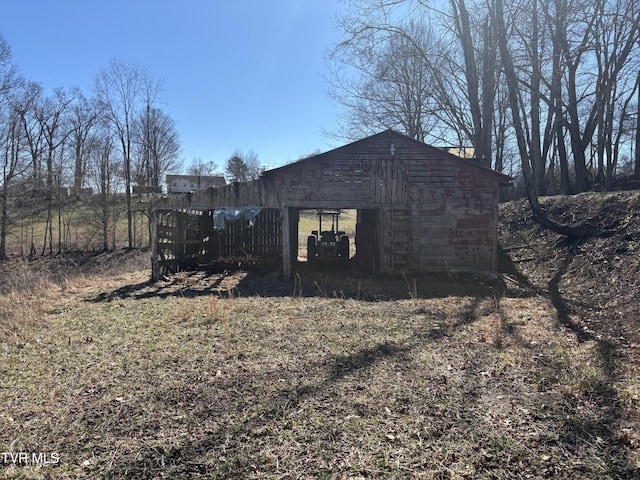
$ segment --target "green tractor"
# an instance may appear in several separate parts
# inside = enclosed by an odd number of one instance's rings
[[[345,261],[349,259],[349,238],[344,231],[339,231],[339,210],[318,210],[319,226],[318,230],[313,230],[307,240],[307,258],[309,262],[320,260],[334,260],[336,259]],[[327,229],[323,230],[323,219],[326,227],[330,219],[331,225],[331,230]]]

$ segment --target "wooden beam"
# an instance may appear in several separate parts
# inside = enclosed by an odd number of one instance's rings
[[[281,214],[282,230],[282,262],[283,274],[285,278],[292,278],[292,273],[291,253],[290,234],[289,208],[283,205]]]
[[[151,251],[152,281],[158,281],[160,277],[160,274],[158,262],[158,251],[157,224],[157,210],[154,209],[149,212],[149,221],[150,235]]]

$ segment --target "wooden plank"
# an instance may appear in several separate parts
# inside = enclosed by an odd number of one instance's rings
[[[155,210],[149,212],[150,243],[151,245],[151,268],[152,270],[151,275],[153,281],[158,281],[161,275],[160,268],[158,261],[157,229],[157,211]]]
[[[283,276],[288,279],[292,277],[292,266],[290,238],[289,207],[283,206],[281,212],[282,236],[282,248],[283,270]]]

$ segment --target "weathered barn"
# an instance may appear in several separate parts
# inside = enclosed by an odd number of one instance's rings
[[[154,278],[159,278],[162,274],[214,263],[223,259],[236,258],[276,261],[285,276],[291,276],[295,270],[298,250],[298,225],[300,211],[310,209],[356,209],[357,217],[354,260],[363,271],[376,273],[427,272],[455,269],[495,270],[497,254],[497,208],[500,186],[510,183],[509,177],[393,131],[388,130],[333,150],[264,172],[260,179],[161,199],[151,207],[149,216],[152,239],[152,265]],[[241,218],[239,222],[219,221],[223,213],[228,217]],[[214,229],[214,216],[218,221],[219,229]]]

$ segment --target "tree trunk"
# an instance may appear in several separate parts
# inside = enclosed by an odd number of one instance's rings
[[[482,88],[480,82],[476,59],[475,49],[471,30],[469,13],[464,0],[451,0],[451,5],[454,11],[456,33],[457,33],[464,56],[466,90],[473,126],[473,141],[475,152],[475,157],[479,163],[485,166],[491,166],[491,123],[483,124],[488,112],[481,104],[481,97],[486,100],[486,95],[493,95],[493,85],[484,85],[484,82],[488,82],[488,74],[494,72],[488,72],[489,65],[484,65]],[[489,46],[485,45],[484,53],[486,57],[485,59],[490,65],[491,61]],[[485,43],[490,41],[486,36]],[[489,106],[493,109],[493,101]]]
[[[74,191],[76,195],[79,195],[81,191],[84,174],[84,161],[82,157],[82,151],[81,142],[78,141],[75,147],[74,178]]]
[[[637,97],[638,95],[637,104],[636,128],[635,135],[635,156],[634,173],[634,177],[636,180],[640,180],[640,72],[639,70],[637,80]]]
[[[503,64],[508,91],[509,101],[513,119],[513,125],[515,132],[520,156],[527,197],[533,216],[533,220],[543,227],[569,237],[578,237],[591,236],[600,232],[600,228],[587,224],[569,226],[558,223],[550,219],[547,214],[539,203],[537,189],[531,168],[530,155],[527,149],[527,144],[520,112],[520,105],[518,91],[519,84],[512,58],[507,42],[506,29],[504,21],[504,12],[502,0],[496,0],[496,6],[495,15],[499,41],[499,49]]]
[[[576,92],[576,65],[569,66],[568,81],[569,85],[568,90],[568,103],[567,107],[569,116],[568,128],[571,142],[571,150],[573,154],[574,162],[576,185],[577,192],[583,192],[587,190],[591,182],[589,173],[586,165],[585,146],[580,129],[580,116],[578,110],[578,100]]]
[[[537,189],[539,195],[546,195],[546,183],[545,179],[546,167],[542,154],[541,145],[541,115],[540,100],[541,70],[539,55],[539,33],[538,10],[537,0],[533,0],[531,8],[532,12],[531,64],[532,70],[531,74],[530,93],[531,108],[530,112],[531,120],[531,136],[530,155],[533,174]]]
[[[560,188],[562,193],[569,195],[574,193],[570,180],[568,156],[565,141],[565,136],[563,116],[562,81],[563,72],[561,63],[562,47],[562,32],[564,28],[562,21],[563,15],[560,14],[564,8],[560,0],[555,0],[555,15],[552,15],[554,28],[552,39],[553,50],[552,71],[551,89],[550,89],[551,103],[554,113],[554,127],[557,147],[558,159],[558,163],[560,170]]]
[[[495,46],[495,38],[492,25],[489,16],[485,21],[485,32],[483,49],[482,78],[482,124],[481,143],[483,146],[483,153],[484,157],[482,165],[491,169],[492,147],[492,138],[496,90],[496,74],[497,52]]]
[[[131,161],[130,154],[131,148],[129,139],[131,135],[127,134],[127,138],[121,138],[123,148],[124,156],[125,191],[127,214],[128,247],[129,249],[133,249],[132,213],[131,200]]]
[[[6,178],[4,184],[3,182],[1,201],[0,234],[0,260],[3,260],[7,258],[6,251],[7,217],[8,215],[7,209],[8,199],[8,193],[7,189],[8,187]]]

